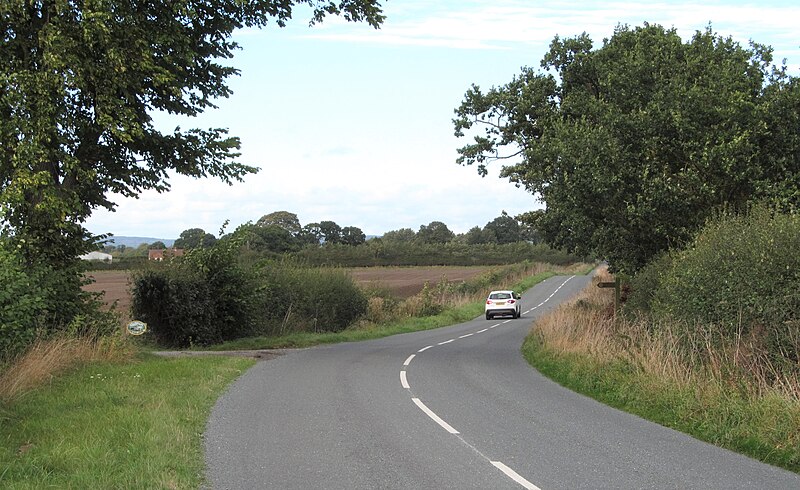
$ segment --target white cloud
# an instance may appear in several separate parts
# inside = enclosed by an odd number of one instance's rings
[[[800,16],[800,6],[768,1],[758,5],[729,2],[666,3],[622,2],[575,2],[483,1],[442,1],[432,2],[391,0],[385,3],[387,22],[380,30],[331,18],[313,29],[307,29],[302,12],[284,30],[239,31],[245,51],[233,61],[244,75],[232,81],[234,97],[219,101],[220,108],[192,121],[181,121],[181,127],[227,127],[242,138],[242,161],[261,167],[261,171],[230,187],[211,179],[172,178],[173,190],[167,193],[144,192],[140,199],[119,199],[118,213],[96,212],[87,223],[92,232],[175,238],[185,229],[199,227],[216,234],[226,218],[231,220],[230,229],[278,209],[297,213],[302,223],[331,219],[343,226],[357,226],[370,235],[405,227],[415,229],[436,219],[458,232],[489,222],[504,210],[513,215],[541,206],[532,195],[496,177],[497,168],[492,168],[493,176],[481,179],[473,169],[455,165],[456,149],[466,143],[452,137],[452,111],[471,82],[484,85],[507,82],[520,66],[538,62],[554,36],[571,37],[586,31],[599,46],[619,22],[637,26],[646,21],[676,28],[684,39],[713,21],[714,30],[744,43],[751,39],[776,46],[776,61],[788,56],[792,71],[800,64],[796,23]],[[165,127],[173,128],[178,123],[165,118]]]
[[[464,8],[446,8],[452,2],[438,2],[438,8],[431,8],[430,2],[405,2],[397,6],[398,15],[394,15],[395,2],[386,3],[387,20],[379,31],[355,28],[345,23],[336,23],[310,31],[305,35],[310,38],[376,44],[429,46],[463,49],[509,49],[510,45],[548,43],[557,34],[563,37],[570,37],[587,31],[598,44],[613,33],[613,28],[619,24],[640,25],[646,21],[676,28],[684,39],[711,23],[713,28],[724,35],[731,35],[741,42],[766,37],[760,34],[769,33],[769,37],[797,41],[797,21],[800,17],[800,5],[738,4],[731,2],[655,2],[524,2],[499,0],[490,2],[458,2]]]

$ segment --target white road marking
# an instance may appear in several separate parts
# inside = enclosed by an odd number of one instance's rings
[[[491,461],[491,464],[495,466],[512,479],[523,487],[529,490],[541,490],[541,489],[524,478],[517,473],[515,471],[499,461]]]
[[[470,444],[451,426],[432,411],[418,398],[412,397],[412,401],[428,416],[443,428],[451,434],[455,434],[463,443],[470,447],[510,478],[526,489],[531,490],[542,490],[524,478],[509,467],[499,461],[492,461]],[[541,307],[556,295],[560,289],[575,276],[569,276],[547,299],[524,313],[528,313]],[[407,379],[407,374],[405,368],[400,373],[401,384],[404,389],[410,390],[410,386]],[[505,321],[480,330],[475,333],[482,333],[502,325],[511,321],[510,319]],[[402,366],[407,367],[415,357],[415,354],[411,354],[406,360]],[[449,340],[438,343],[437,345],[444,345],[458,340],[454,338]],[[429,345],[416,351],[419,353],[423,352],[435,346]],[[458,337],[459,340],[474,335],[474,333],[470,333]]]
[[[412,398],[412,400],[422,411],[443,428],[451,434],[459,434],[459,432],[452,427],[439,417],[425,405],[422,401],[417,398]]]

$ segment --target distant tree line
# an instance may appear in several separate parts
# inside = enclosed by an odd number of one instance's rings
[[[505,212],[482,227],[476,226],[462,234],[457,234],[440,220],[421,225],[417,231],[410,228],[402,228],[386,232],[380,237],[367,240],[364,232],[357,226],[342,226],[331,220],[301,224],[297,215],[287,211],[276,211],[263,216],[254,223],[248,222],[238,227],[232,232],[218,238],[200,228],[191,228],[183,231],[172,247],[186,249],[211,248],[221,241],[236,240],[242,253],[258,256],[269,256],[291,254],[308,259],[315,263],[329,263],[333,260],[328,256],[337,256],[346,262],[364,265],[377,264],[420,265],[442,262],[449,251],[464,250],[469,246],[504,245],[518,243],[537,244],[541,241],[536,231]],[[148,250],[168,248],[162,241],[134,247],[103,245],[101,250],[122,259],[147,256]],[[511,258],[495,257],[498,250],[484,247],[481,253],[458,253],[464,257],[457,262],[465,264],[481,263],[484,259],[489,263],[505,263],[514,262]],[[437,246],[450,245],[449,249],[435,250]],[[363,247],[367,249],[356,251],[346,249]],[[470,259],[463,258],[470,255]]]

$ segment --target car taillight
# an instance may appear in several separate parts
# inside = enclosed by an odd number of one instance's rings
[[[515,300],[513,299],[511,299],[509,300],[508,301],[509,304],[514,304],[515,302]]]
[[[486,304],[490,304],[488,305],[492,304],[492,301],[491,300],[487,300],[486,303]]]

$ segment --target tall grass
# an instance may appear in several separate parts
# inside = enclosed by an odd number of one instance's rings
[[[97,361],[120,361],[129,360],[134,354],[132,347],[120,334],[100,337],[92,335],[73,335],[62,333],[55,336],[37,339],[25,352],[5,363],[0,374],[0,402],[9,403],[73,367]]]
[[[656,325],[642,318],[614,317],[613,294],[592,285],[572,301],[538,321],[524,347],[527,358],[537,367],[567,386],[597,397],[603,401],[690,433],[698,437],[796,471],[800,471],[800,365],[793,371],[774,365],[760,340],[740,329],[735,335],[730,335],[728,328],[713,325],[660,322]],[[605,272],[594,280],[609,280]]]

